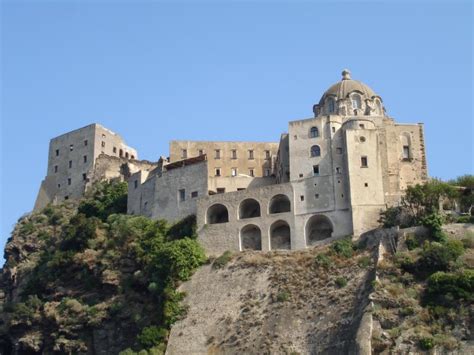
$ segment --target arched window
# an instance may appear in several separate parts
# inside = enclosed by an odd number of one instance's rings
[[[326,216],[322,215],[315,215],[308,220],[305,230],[306,234],[306,242],[308,246],[311,246],[322,240],[332,237],[333,229],[332,224]]]
[[[248,225],[243,227],[240,234],[241,242],[241,250],[262,250],[261,232],[260,228],[254,225]]]
[[[352,102],[352,108],[355,109],[360,109],[361,107],[361,99],[360,95],[356,94],[353,94],[351,98]]]
[[[377,112],[379,115],[383,115],[383,110],[382,105],[379,99],[376,99],[376,102]]]
[[[333,98],[329,98],[328,103],[328,112],[330,113],[334,113],[335,111],[335,102]]]
[[[207,222],[208,224],[212,224],[227,223],[229,220],[229,216],[227,208],[224,205],[220,204],[215,204],[210,207],[207,212]]]
[[[261,216],[260,205],[255,199],[246,199],[240,204],[239,213],[239,218],[242,219],[250,218],[259,217]]]
[[[310,132],[310,138],[315,138],[319,136],[319,131],[317,127],[311,127]]]
[[[284,249],[288,250],[291,249],[291,233],[290,228],[287,222],[281,220],[276,222],[271,226],[270,231],[270,242],[271,250],[280,249]]]
[[[315,145],[311,147],[311,149],[310,153],[311,157],[319,157],[321,154],[321,150],[319,146],[317,145]]]
[[[291,211],[291,204],[289,199],[286,195],[280,194],[273,197],[270,202],[269,211],[270,214],[289,212]]]

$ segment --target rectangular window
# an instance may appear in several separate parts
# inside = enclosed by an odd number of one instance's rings
[[[221,169],[220,168],[216,168],[215,171],[215,176],[221,176]]]
[[[319,175],[320,171],[319,169],[319,165],[314,165],[313,168],[313,175]]]
[[[359,126],[361,129],[365,129],[365,125],[363,124],[359,124]]]
[[[231,176],[233,177],[237,176],[237,168],[231,168]]]
[[[116,154],[117,152],[117,148],[115,147],[113,147],[113,153]]]
[[[135,180],[134,183],[134,188],[136,189],[138,186],[138,180]]]
[[[315,194],[315,198],[318,199],[319,199],[319,194]]]
[[[215,152],[215,159],[220,159],[220,153],[221,153],[220,149],[216,149]]]
[[[84,140],[84,146],[88,146],[88,140]]]
[[[201,149],[198,150],[198,155],[200,156],[204,155],[204,151]]]
[[[69,168],[72,168],[72,160],[70,160],[69,163]]]
[[[66,195],[64,198],[64,200],[68,200],[69,198],[70,197]]]
[[[336,169],[336,174],[341,174],[341,168],[340,167],[336,167],[335,171]]]
[[[217,192],[218,194],[225,193],[225,188],[217,188]]]
[[[410,158],[410,152],[409,147],[410,146],[406,145],[404,146],[403,147],[403,159],[405,160],[409,160]]]
[[[335,133],[336,129],[335,127],[332,127],[332,133]]]
[[[59,149],[56,149],[55,154],[56,152],[56,156],[59,156]]]
[[[70,146],[70,151],[73,151],[74,150],[74,146],[72,143]]]
[[[237,188],[237,191],[243,191],[247,189],[244,188]]]
[[[300,198],[301,201],[304,201],[304,195],[301,195]]]
[[[72,181],[71,178],[68,178],[68,185],[71,185]]]
[[[198,191],[193,191],[191,194],[191,198],[197,198],[198,196]]]
[[[368,166],[368,160],[366,156],[362,156],[361,159],[361,167],[367,168]]]
[[[269,150],[265,150],[265,159],[270,159],[271,158],[270,151]]]
[[[367,182],[363,185],[366,187],[368,187],[368,183]]]
[[[231,154],[231,158],[233,159],[237,159],[237,151],[236,149],[232,149]]]
[[[249,171],[249,175],[252,177],[256,176],[254,174],[254,168],[250,168]]]
[[[87,180],[87,176],[86,173],[83,173],[82,175],[83,181],[86,181]]]
[[[248,150],[248,158],[249,160],[253,160],[254,158],[254,150]]]
[[[87,155],[84,155],[83,158],[83,162],[86,163],[87,161]]]
[[[342,148],[341,147],[337,147],[336,149],[336,153],[338,154],[342,154]]]
[[[61,184],[59,184],[57,186],[59,190],[61,188]]]
[[[105,141],[102,141],[101,143],[101,147],[105,147]]]
[[[54,168],[54,172],[57,173],[58,171],[58,165],[55,165]]]
[[[185,201],[185,197],[186,197],[185,193],[185,189],[180,189],[179,192],[179,200],[182,201],[180,202]]]
[[[186,159],[187,157],[187,150],[186,149],[182,149],[182,159]]]

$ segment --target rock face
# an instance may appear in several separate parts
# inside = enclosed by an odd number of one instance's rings
[[[187,293],[185,301],[189,308],[186,318],[176,323],[172,328],[166,353],[170,355],[188,354],[316,354],[355,353],[355,337],[364,310],[367,304],[373,273],[368,252],[348,258],[332,257],[325,268],[315,264],[315,256],[328,248],[320,248],[302,252],[275,252],[269,253],[247,252],[238,255],[224,268],[216,269],[209,265],[199,269],[190,281],[182,285],[181,290]],[[369,263],[358,263],[362,258]]]

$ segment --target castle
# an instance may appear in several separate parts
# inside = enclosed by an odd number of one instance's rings
[[[352,234],[358,235],[377,227],[380,212],[387,207],[397,205],[407,186],[425,182],[427,177],[423,124],[399,124],[387,115],[381,98],[367,85],[352,79],[348,70],[344,70],[340,81],[331,86],[313,107],[314,117],[289,122],[288,132],[281,135],[278,143],[234,142],[170,141],[169,158],[162,157],[156,162],[138,160],[137,152],[126,145],[120,136],[97,124],[90,125],[52,139],[50,143],[47,175],[40,188],[35,208],[43,208],[46,204],[80,197],[95,180],[120,178],[128,182],[128,213],[172,222],[192,214],[196,215],[199,240],[209,254],[219,254],[227,250],[235,251],[248,249],[263,250],[301,249],[322,243],[330,239]]]

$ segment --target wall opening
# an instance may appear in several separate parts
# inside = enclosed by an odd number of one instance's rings
[[[247,199],[243,201],[242,201],[239,208],[239,219],[244,219],[249,218],[260,217],[261,215],[261,211],[259,202],[254,199]]]
[[[243,227],[240,234],[241,238],[241,250],[262,250],[261,232],[260,228],[254,225],[248,225]]]
[[[322,215],[316,215],[311,217],[308,221],[306,225],[306,241],[308,246],[311,246],[317,243],[317,242],[332,237],[333,229],[331,221],[326,216]]]
[[[290,228],[287,222],[283,221],[277,221],[271,226],[270,233],[270,246],[271,250],[291,250],[291,235]]]
[[[208,208],[207,215],[207,222],[208,224],[212,224],[227,223],[229,220],[229,216],[227,208],[224,205],[220,204],[216,204]]]
[[[289,212],[291,211],[291,204],[289,199],[286,195],[280,194],[273,197],[270,202],[269,213],[272,214],[278,213]]]

